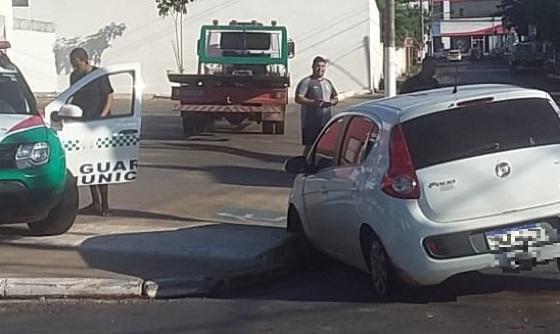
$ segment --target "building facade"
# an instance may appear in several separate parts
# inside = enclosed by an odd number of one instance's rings
[[[11,7],[17,0],[0,0],[2,13],[5,17],[6,27],[15,27],[6,33],[13,46],[10,54],[27,73],[34,91],[59,91],[68,86],[69,65],[67,59],[68,50],[78,45],[83,46],[96,56],[96,60],[102,65],[132,62],[141,62],[146,93],[170,94],[170,85],[167,79],[167,71],[177,71],[172,43],[175,35],[173,18],[159,18],[154,0],[99,0],[94,2],[82,0],[22,0],[24,6]],[[201,25],[211,23],[215,18],[221,22],[258,20],[267,24],[273,20],[287,27],[290,37],[296,42],[296,57],[289,63],[293,83],[311,73],[311,62],[314,56],[321,55],[329,60],[328,75],[340,91],[359,91],[371,88],[377,89],[383,72],[383,51],[380,39],[380,15],[375,1],[365,0],[349,0],[342,2],[338,0],[288,0],[279,2],[272,0],[215,0],[197,2],[191,5],[184,26],[185,67],[187,72],[195,73],[197,69],[196,45]],[[32,38],[31,34],[45,34],[48,38]],[[30,59],[38,54],[42,57]],[[36,48],[44,51],[30,51]]]
[[[57,75],[55,65],[52,60],[53,49],[56,41],[55,26],[54,22],[50,21],[30,18],[26,13],[29,9],[31,4],[29,0],[0,0],[0,38],[10,42],[11,47],[8,51],[10,57],[16,61],[19,67],[26,76],[27,80],[34,91],[41,92],[56,92],[58,87]]]
[[[502,18],[498,13],[501,0],[432,0],[432,26],[433,48],[436,53],[452,49],[458,49],[465,53],[467,53],[474,48],[478,48],[486,55],[492,53],[495,49],[500,48],[507,33],[502,24]]]

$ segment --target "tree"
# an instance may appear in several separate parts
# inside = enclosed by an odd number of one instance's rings
[[[184,29],[184,17],[188,12],[187,8],[189,4],[196,2],[196,0],[156,0],[156,2],[158,13],[161,17],[165,17],[172,16],[174,20],[175,34],[175,40],[173,43],[173,49],[179,73],[184,73],[183,33]]]
[[[397,45],[402,46],[406,38],[408,37],[412,38],[419,43],[423,43],[423,35],[429,31],[428,23],[424,25],[424,31],[422,34],[421,19],[422,12],[421,7],[417,4],[411,4],[419,1],[405,0],[396,0],[395,13],[395,36]],[[379,9],[382,14],[385,7],[385,0],[376,0]],[[423,13],[426,23],[429,19],[426,12]]]
[[[534,24],[537,28],[537,37],[540,41],[553,43],[556,47],[560,47],[560,36],[557,31],[560,31],[560,1],[556,0],[503,0],[499,7],[500,11],[499,14],[503,15],[503,21],[507,28],[514,27],[519,35],[527,36],[529,32],[529,26]]]

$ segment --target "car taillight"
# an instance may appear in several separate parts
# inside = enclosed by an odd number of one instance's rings
[[[275,92],[271,94],[273,99],[284,99],[285,97],[285,96],[284,92]]]
[[[396,125],[391,132],[389,152],[390,158],[390,165],[388,170],[384,177],[382,184],[382,190],[387,194],[394,197],[405,199],[418,199],[420,196],[420,189],[418,180],[402,127],[400,125]]]

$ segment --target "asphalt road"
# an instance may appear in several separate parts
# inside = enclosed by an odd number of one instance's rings
[[[134,301],[94,302],[66,301],[6,302],[0,303],[0,328],[3,333],[350,333],[557,333],[560,328],[560,274],[555,266],[542,267],[538,270],[520,275],[505,275],[495,271],[460,275],[439,286],[418,289],[387,303],[372,303],[367,276],[340,264],[332,262],[315,271],[295,273],[270,283],[205,299],[196,298],[163,302]],[[284,158],[300,153],[297,107],[290,106],[287,136],[262,136],[256,126],[248,125],[235,134],[228,125],[218,126],[218,133],[186,140],[182,139],[179,118],[169,110],[170,106],[165,100],[147,101],[144,121],[141,170],[138,182],[112,190],[113,204],[122,214],[181,219],[212,219],[253,224],[284,226],[283,215],[292,179],[281,171]],[[460,83],[509,83],[557,92],[560,82],[548,78],[542,73],[529,72],[513,75],[506,68],[495,63],[472,64],[464,63],[458,69]],[[451,84],[454,80],[455,66],[441,66],[438,76],[443,84]],[[354,99],[346,103],[358,103],[364,100]]]

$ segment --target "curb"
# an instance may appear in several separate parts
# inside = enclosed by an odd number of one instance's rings
[[[109,298],[126,297],[142,297],[143,280],[139,279],[108,279],[86,278],[5,278],[0,280],[0,297],[7,299],[21,299],[28,298],[49,297],[53,298],[58,297],[90,298],[99,297]]]
[[[188,297],[207,297],[225,291],[247,287],[253,285],[270,281],[278,277],[284,276],[290,273],[295,265],[291,264],[284,264],[282,265],[276,265],[248,268],[229,273],[221,277],[209,277],[203,276],[188,278],[172,278],[149,281],[144,282],[142,295],[151,299],[168,299]]]
[[[295,244],[298,239],[294,236],[289,238],[280,245],[265,252],[255,260],[256,264],[251,266],[231,271],[224,274],[212,276],[196,276],[188,278],[171,278],[146,281],[143,288],[143,295],[149,298],[156,299],[163,299],[187,297],[202,297],[211,295],[229,290],[241,288],[260,283],[263,283],[288,274],[294,269],[297,263],[297,257]]]
[[[220,274],[204,276],[177,277],[149,280],[145,280],[138,278],[123,279],[75,278],[0,278],[0,299],[66,298],[108,298],[138,298],[165,299],[188,297],[202,297],[233,289],[244,287],[273,280],[273,279],[290,273],[297,263],[297,250],[294,245],[297,240],[295,236],[291,236],[277,246],[266,251],[256,258],[250,266]]]

